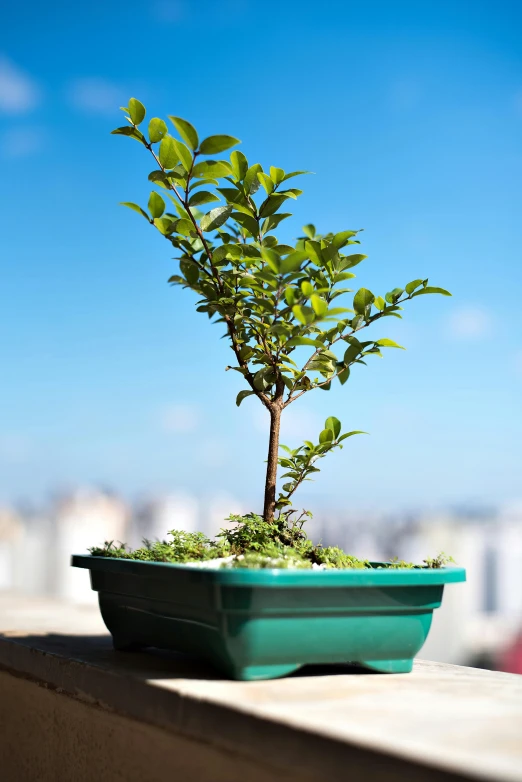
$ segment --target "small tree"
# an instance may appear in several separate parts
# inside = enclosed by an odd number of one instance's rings
[[[286,183],[307,171],[290,172],[271,166],[267,174],[259,163],[250,165],[242,151],[231,152],[229,161],[215,157],[238,144],[240,140],[228,135],[213,135],[201,140],[192,124],[176,116],[168,116],[180,138],[170,135],[164,119],[152,118],[148,124],[148,137],[140,129],[146,114],[143,104],[132,97],[124,110],[129,124],[111,132],[135,139],[149,151],[157,165],[147,178],[172,202],[174,210],[156,190],[151,191],[147,211],[133,202],[123,204],[139,213],[167,239],[178,253],[180,271],[168,281],[198,294],[197,310],[223,325],[237,364],[226,368],[239,371],[248,386],[237,395],[237,406],[249,395],[255,395],[269,412],[270,424],[263,516],[268,523],[291,512],[292,496],[301,483],[318,470],[314,463],[357,431],[341,434],[341,423],[336,417],[329,417],[316,445],[309,440],[295,450],[282,446],[286,454],[279,457],[281,416],[284,410],[302,396],[316,389],[329,390],[334,379],[345,385],[355,364],[365,364],[365,356],[382,355],[381,348],[401,348],[392,339],[360,340],[360,332],[383,317],[401,317],[402,303],[425,294],[451,295],[445,289],[428,286],[428,279],[416,279],[379,297],[364,287],[355,292],[352,307],[338,306],[340,296],[354,292],[343,286],[356,275],[351,270],[368,256],[350,252],[351,246],[359,244],[358,231],[350,230],[319,235],[312,223],[303,227],[304,234],[293,245],[281,244],[272,232],[291,214],[285,211],[290,201],[298,198],[302,192]],[[288,471],[282,476],[288,480],[277,495],[277,465]],[[296,361],[302,347],[309,350],[307,358],[300,363]],[[204,214],[199,207],[219,202]],[[334,352],[333,345],[342,346],[342,352]]]

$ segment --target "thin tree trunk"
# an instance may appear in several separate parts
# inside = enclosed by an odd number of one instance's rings
[[[264,507],[263,517],[266,522],[273,523],[274,519],[276,499],[276,484],[278,461],[279,441],[281,414],[282,412],[281,405],[276,402],[269,407],[270,417],[270,431],[268,455],[265,486]]]

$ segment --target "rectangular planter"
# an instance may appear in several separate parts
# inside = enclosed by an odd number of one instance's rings
[[[151,646],[187,653],[207,660],[226,675],[239,680],[267,679],[286,675],[309,663],[357,663],[375,671],[394,673],[411,671],[414,657],[420,650],[428,634],[434,609],[440,606],[445,583],[465,581],[465,569],[453,567],[438,569],[390,569],[386,567],[360,570],[296,570],[202,569],[196,566],[75,555],[71,565],[90,570],[92,589],[98,592],[101,613],[117,650],[135,650]]]

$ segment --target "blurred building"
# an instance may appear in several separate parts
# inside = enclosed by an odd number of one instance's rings
[[[23,522],[15,511],[9,508],[0,508],[0,589],[8,589],[15,583],[16,553],[19,546],[19,542],[24,538],[24,531]]]
[[[134,548],[142,545],[143,540],[163,540],[167,538],[167,533],[171,530],[184,530],[188,532],[198,531],[200,511],[198,499],[184,492],[176,492],[166,496],[150,498],[139,503],[131,520],[126,541]]]
[[[57,597],[78,602],[96,602],[96,594],[91,591],[89,582],[81,570],[70,567],[70,558],[72,553],[83,554],[93,545],[101,545],[106,541],[124,541],[129,518],[129,509],[124,501],[111,493],[94,489],[77,491],[57,499],[51,510],[53,534],[49,555],[49,564],[53,572],[53,586],[52,591]]]

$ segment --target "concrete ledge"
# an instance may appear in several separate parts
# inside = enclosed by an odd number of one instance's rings
[[[386,780],[522,780],[522,677],[418,661],[411,675],[375,675],[346,667],[310,669],[284,680],[247,683],[220,680],[214,671],[193,660],[155,650],[137,654],[114,652],[97,610],[6,596],[0,599],[0,766],[5,782],[92,780],[160,780],[174,778],[214,782],[345,779],[378,782]]]

